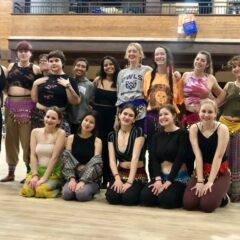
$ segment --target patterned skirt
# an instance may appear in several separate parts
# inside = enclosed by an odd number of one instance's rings
[[[20,194],[25,197],[47,198],[55,198],[60,195],[63,182],[62,179],[61,171],[59,166],[55,166],[53,170],[51,175],[46,182],[38,186],[34,189],[29,185],[29,181],[30,181],[32,177],[32,173],[27,174],[25,183],[24,184],[21,190]],[[43,176],[47,168],[45,167],[40,166],[39,168],[38,166],[38,173],[39,177]]]
[[[229,144],[227,148],[226,154],[228,159],[229,165],[229,167],[231,171],[231,184],[229,192],[230,197],[232,202],[235,202],[240,201],[240,123],[238,122],[233,122],[228,120],[223,117],[220,117],[220,121],[228,127],[230,134],[230,139]]]

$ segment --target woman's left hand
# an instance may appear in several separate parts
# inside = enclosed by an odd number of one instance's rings
[[[47,179],[44,179],[42,176],[37,182],[36,186],[39,186],[47,181]]]
[[[81,181],[76,185],[75,192],[84,187],[85,186],[85,182]]]
[[[65,79],[61,77],[57,79],[57,82],[61,85],[66,88],[70,83],[69,79]]]
[[[133,184],[127,182],[123,184],[122,189],[123,194],[126,190],[127,192],[127,188],[128,190],[132,185]]]
[[[213,182],[209,182],[209,180],[203,187],[201,191],[201,196],[206,195],[209,189],[209,192],[213,192],[212,191]]]
[[[172,183],[171,182],[167,180],[167,181],[163,183],[161,188],[161,192],[167,189]]]

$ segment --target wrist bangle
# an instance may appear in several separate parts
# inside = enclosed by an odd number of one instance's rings
[[[157,181],[162,181],[162,179],[156,179],[158,180],[154,180]]]
[[[117,173],[113,175],[115,179],[116,176],[119,176],[119,174]]]
[[[204,183],[204,181],[197,181],[197,183]]]
[[[37,172],[36,174],[32,174],[32,178],[36,176],[39,177],[39,174]]]
[[[66,89],[70,87],[70,83],[67,83],[65,86]]]
[[[130,184],[131,186],[132,184],[132,183],[128,181],[126,183]]]

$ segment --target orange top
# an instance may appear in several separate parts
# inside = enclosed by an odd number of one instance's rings
[[[151,76],[151,72],[153,71],[149,71],[145,74],[144,79],[143,89],[145,100],[148,102],[147,111],[155,110],[159,110],[159,109],[162,104],[169,103],[173,103],[178,113],[179,111],[177,104],[182,104],[184,99],[183,94],[183,85],[181,80],[176,80],[176,79],[173,74],[173,98],[171,101],[171,95],[169,86],[168,75],[166,74],[160,74],[157,72],[151,86],[151,88],[149,91]]]

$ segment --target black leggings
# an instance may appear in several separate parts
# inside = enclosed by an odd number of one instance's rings
[[[138,205],[139,203],[140,193],[144,185],[141,181],[137,180],[137,181],[135,180],[130,188],[127,189],[125,193],[118,193],[112,189],[111,188],[114,182],[111,182],[110,185],[107,190],[105,195],[107,200],[110,204],[117,204],[130,205],[128,206],[134,205]]]
[[[166,208],[169,209],[182,207],[182,200],[186,184],[176,181],[171,184],[167,189],[162,192],[157,196],[152,193],[152,187],[149,188],[149,185],[153,184],[153,181],[142,189],[140,196],[140,204],[146,206],[158,206],[162,208]]]

